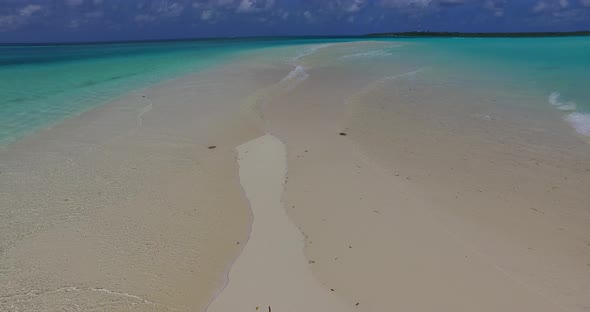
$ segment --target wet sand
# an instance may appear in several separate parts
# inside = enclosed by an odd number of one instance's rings
[[[308,70],[309,78],[289,94],[268,105],[265,115],[269,121],[269,131],[288,145],[289,180],[286,187],[285,200],[289,214],[306,235],[306,255],[315,262],[312,267],[319,280],[352,303],[359,302],[359,309],[369,311],[401,310],[424,311],[583,311],[589,306],[590,284],[589,258],[590,196],[584,189],[590,182],[590,149],[551,107],[531,106],[538,99],[521,95],[511,97],[500,92],[484,93],[459,89],[443,82],[423,81],[415,70],[393,72],[389,79],[377,79],[355,67],[322,66],[321,61]]]
[[[0,311],[56,311],[71,310],[116,311],[193,311],[203,309],[225,283],[227,271],[247,241],[251,223],[251,212],[239,181],[235,147],[262,134],[259,125],[244,117],[239,102],[255,90],[282,78],[291,69],[278,67],[258,72],[246,64],[234,64],[131,94],[109,104],[24,139],[0,150],[0,248]]]
[[[309,266],[309,260],[303,255],[303,235],[290,220],[285,211],[282,202],[283,189],[287,171],[285,144],[269,134],[238,146],[238,162],[240,166],[240,179],[253,211],[253,219],[252,230],[246,246],[229,273],[229,284],[206,311],[237,311],[242,310],[285,311],[352,311],[347,305],[318,282],[314,277]]]
[[[282,48],[275,55],[299,55],[290,62],[267,61],[267,54],[134,93],[0,150],[0,281],[0,310],[31,311],[43,310],[166,311],[212,311],[301,311],[586,311],[590,306],[590,195],[586,190],[590,182],[590,148],[551,107],[530,104],[539,99],[527,94],[513,95],[492,90],[463,90],[427,75],[428,71],[402,61],[385,65],[365,55],[383,43],[369,42],[317,46],[300,53],[301,47]],[[354,61],[345,55],[359,55],[364,58]]]

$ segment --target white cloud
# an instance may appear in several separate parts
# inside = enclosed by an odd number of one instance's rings
[[[72,20],[68,23],[67,27],[71,29],[75,29],[79,28],[80,24],[80,21],[76,19],[73,20]]]
[[[84,0],[65,0],[65,4],[69,6],[78,6],[82,4],[83,4]]]
[[[255,9],[254,4],[255,6],[255,1],[253,0],[242,0],[239,5],[237,9],[238,12],[247,12],[251,11]]]
[[[236,2],[233,0],[214,0],[210,1],[212,5],[219,6],[227,6],[232,5]]]
[[[532,10],[534,13],[538,13],[542,12],[547,8],[547,4],[543,1],[539,1],[533,6]]]
[[[343,7],[344,11],[351,13],[353,13],[361,10],[366,4],[367,3],[366,0],[353,0],[353,1],[346,3],[345,3]]]
[[[0,31],[3,31],[12,28],[18,27],[19,23],[19,19],[17,15],[3,15],[5,16],[0,16]]]
[[[382,0],[381,3],[382,6],[390,8],[399,8],[415,6],[416,7],[426,7],[430,5],[433,1],[434,0]]]
[[[313,20],[313,16],[311,12],[307,11],[304,11],[303,14],[303,16],[306,20],[311,21]]]
[[[192,0],[192,7],[196,9],[203,10],[212,10],[216,12],[231,10],[240,13],[256,13],[265,11],[269,10],[275,6],[276,0]]]
[[[277,9],[273,14],[273,16],[277,17],[283,20],[287,20],[289,18],[290,14],[291,13],[282,9]]]
[[[504,11],[505,0],[486,0],[484,3],[484,8],[493,12],[494,16],[499,17],[503,17],[505,12]]]
[[[467,2],[467,0],[438,0],[439,4],[446,5],[458,5],[463,4]]]
[[[388,8],[425,8],[431,6],[455,6],[465,4],[471,2],[483,2],[485,1],[475,0],[380,0],[380,6]]]
[[[43,7],[39,5],[29,4],[21,9],[20,11],[19,9],[19,15],[24,17],[28,17],[39,11],[43,9]]]
[[[235,4],[237,0],[199,0],[197,1],[193,1],[192,6],[194,8],[212,8],[225,7],[229,7]]]
[[[4,31],[18,28],[25,25],[29,23],[31,18],[35,15],[35,13],[43,11],[43,6],[34,4],[30,4],[23,7],[19,10],[12,14],[4,15],[0,15],[0,31]]]
[[[185,10],[185,6],[190,5],[190,2],[186,1],[156,0],[155,0],[150,3],[145,3],[141,2],[137,3],[137,9],[141,12],[135,16],[134,21],[141,24],[146,23],[155,22],[160,20],[171,19],[180,16]],[[192,4],[195,8],[197,3]]]
[[[542,13],[549,13],[556,17],[561,16],[565,16],[572,13],[566,11],[579,11],[575,8],[571,8],[569,0],[551,0],[553,1],[545,0],[540,0],[531,8],[531,12],[539,14]],[[590,6],[590,0],[583,0],[588,1]],[[573,15],[579,14],[578,12]]]
[[[200,18],[202,19],[200,20],[206,21],[210,20],[213,16],[213,13],[215,13],[211,10],[206,10],[202,12]]]
[[[275,0],[241,0],[236,10],[237,12],[246,13],[257,12],[267,10],[274,6]]]
[[[178,2],[164,0],[156,4],[155,9],[155,13],[160,16],[167,17],[175,17],[180,15],[184,10],[184,5]]]
[[[580,4],[583,6],[588,7],[590,7],[590,0],[580,0]]]

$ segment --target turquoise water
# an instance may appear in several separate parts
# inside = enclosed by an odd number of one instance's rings
[[[203,40],[199,41],[59,46],[0,46],[0,144],[8,143],[34,131],[51,125],[113,99],[121,94],[185,74],[219,65],[239,57],[241,53],[270,47],[311,43],[363,40],[367,39],[350,38],[346,39],[262,39],[240,40]],[[511,90],[525,89],[543,95],[546,99],[538,105],[551,105],[564,112],[564,117],[582,134],[590,135],[590,89],[586,86],[590,79],[590,37],[565,37],[561,38],[511,38],[377,39],[394,43],[403,42],[408,44],[395,45],[373,56],[382,57],[384,62],[406,60],[422,67],[434,68],[447,73],[461,85],[492,83]]]
[[[537,105],[547,105],[563,112],[565,119],[581,134],[590,136],[590,89],[587,85],[590,81],[590,37],[555,37],[553,38],[466,38],[410,39],[402,40],[409,44],[390,48],[387,52],[399,59],[411,60],[423,67],[434,69],[446,74],[450,81],[455,81],[463,87],[482,86],[491,86],[510,92],[525,92],[543,98]]]
[[[249,51],[288,44],[301,44],[315,41],[302,39],[294,40],[280,40],[212,40],[164,42],[84,45],[32,46],[0,46],[0,145],[8,143],[36,130],[50,126],[115,98],[130,91],[142,88],[155,83],[222,64],[236,58]]]
[[[229,56],[235,50],[218,46],[204,46],[200,44],[183,44],[166,43],[162,44],[131,44],[109,45],[63,46],[0,47],[0,127],[0,143],[9,142],[35,130],[58,122],[70,116],[75,115],[124,93],[188,71],[193,71],[209,67]]]
[[[478,72],[480,77],[483,75],[489,79],[505,81],[505,84],[518,88],[525,88],[544,91],[548,94],[555,91],[560,92],[567,98],[577,100],[580,109],[586,112],[590,112],[590,94],[586,88],[587,83],[590,79],[590,37],[565,37],[561,38],[469,38],[417,40],[409,41],[417,44],[408,47],[407,52],[413,58],[419,57],[424,61],[428,60],[436,66],[456,69],[460,72]]]

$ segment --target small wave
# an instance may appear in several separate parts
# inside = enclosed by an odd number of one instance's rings
[[[571,113],[566,116],[565,119],[567,121],[572,125],[577,132],[583,135],[590,136],[590,114],[584,114],[576,112],[575,113]]]
[[[420,68],[418,69],[400,74],[391,76],[386,76],[388,77],[383,78],[383,80],[391,80],[403,78],[413,78],[419,73],[425,70],[425,68]]]
[[[301,59],[305,57],[313,54],[319,50],[327,47],[332,45],[334,44],[317,44],[319,45],[315,45],[304,48],[299,54],[292,59],[292,63],[295,64]]]
[[[423,67],[411,71],[395,75],[389,76],[384,77],[378,80],[373,81],[364,87],[351,98],[356,98],[361,97],[366,94],[379,89],[383,88],[387,88],[387,83],[391,80],[401,79],[408,78],[413,79],[419,73],[425,70],[427,68]]]
[[[566,102],[562,102],[561,95],[559,92],[552,92],[549,96],[548,100],[551,105],[555,106],[558,110],[571,112],[563,118],[579,133],[586,136],[590,136],[590,114],[585,114],[577,112],[572,112],[576,110],[577,106],[575,102],[570,101]]]
[[[572,101],[566,102],[562,102],[561,99],[561,94],[558,92],[552,92],[549,96],[549,103],[554,106],[556,106],[558,110],[565,111],[575,111],[577,107],[575,102],[570,102]]]
[[[387,52],[383,50],[374,50],[376,51],[371,51],[358,53],[347,55],[341,56],[340,59],[363,58],[370,58],[381,57],[385,57],[393,55],[392,53]]]
[[[549,96],[549,103],[555,106],[557,106],[558,105],[560,96],[561,96],[560,93],[556,92],[552,92]]]
[[[575,111],[577,107],[575,103],[573,102],[567,102],[567,103],[560,105],[557,108],[562,111]]]
[[[287,90],[291,90],[304,81],[308,78],[309,78],[309,74],[305,71],[303,67],[299,65],[297,65],[288,75],[281,79],[281,80],[278,85]]]
[[[281,82],[294,81],[301,82],[305,80],[309,77],[309,75],[304,69],[302,66],[298,65],[286,76],[281,80]]]

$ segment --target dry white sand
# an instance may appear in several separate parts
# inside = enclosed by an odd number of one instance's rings
[[[284,209],[282,198],[287,169],[285,145],[272,135],[266,135],[238,147],[240,172],[240,180],[253,211],[253,221],[251,234],[246,246],[236,263],[232,266],[229,276],[229,284],[206,311],[213,312],[240,311],[347,311],[352,309],[332,292],[318,283],[311,272],[307,258],[303,254],[303,236],[289,218]]]

